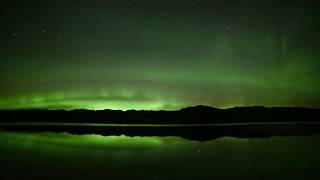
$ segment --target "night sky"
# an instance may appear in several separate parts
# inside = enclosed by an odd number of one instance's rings
[[[221,108],[227,108],[237,106],[302,106],[320,108],[320,0],[263,0],[259,1],[255,0],[129,0],[82,1],[54,0],[43,1],[5,0],[0,5],[0,109],[33,108],[66,109],[119,109],[172,110],[200,104]]]

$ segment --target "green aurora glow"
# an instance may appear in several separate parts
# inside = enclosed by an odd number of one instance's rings
[[[71,2],[36,2],[36,1],[13,3],[8,2],[4,7],[0,19],[4,27],[0,31],[1,37],[0,46],[3,51],[0,56],[0,109],[42,108],[55,109],[149,109],[156,110],[163,109],[172,110],[200,104],[223,108],[254,105],[273,106],[297,106],[320,107],[320,51],[318,43],[320,39],[319,4],[311,1],[293,1],[289,3],[275,1],[248,1],[242,0],[235,2],[213,1],[165,1],[158,0],[150,2],[145,0],[134,2],[125,0],[102,2],[89,1],[75,4]]]

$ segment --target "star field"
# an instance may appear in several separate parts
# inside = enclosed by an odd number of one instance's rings
[[[74,1],[38,1],[6,0],[0,8],[0,39],[1,52],[0,57],[0,109],[10,108],[89,109],[174,109],[201,104],[223,108],[238,106],[295,106],[320,107],[320,51],[319,47],[320,37],[320,3],[316,0],[305,1],[301,0],[288,1],[264,0],[260,1],[246,0],[233,1],[219,0],[156,0],[152,1],[142,0]]]

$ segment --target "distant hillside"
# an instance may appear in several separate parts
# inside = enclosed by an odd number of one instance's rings
[[[238,107],[227,109],[219,109],[211,107],[199,105],[200,106],[187,107],[177,111],[141,111],[131,110],[127,111],[115,110],[102,110],[98,111],[88,110],[74,110],[70,111],[62,110],[0,110],[0,123],[13,122],[47,122],[88,123],[136,124],[194,124],[231,123],[254,122],[320,122],[320,109],[313,109],[297,107],[274,107],[270,108],[258,106],[248,107]]]

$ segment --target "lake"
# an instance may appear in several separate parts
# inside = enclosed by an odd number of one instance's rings
[[[184,139],[180,137],[162,137],[152,136],[148,137],[106,136],[92,134],[84,135],[76,135],[65,133],[44,132],[40,133],[25,132],[13,132],[1,131],[0,136],[0,165],[1,179],[104,179],[214,179],[259,179],[263,178],[270,179],[282,179],[286,178],[297,179],[319,179],[320,149],[320,136],[293,136],[262,138],[245,138],[223,137],[202,142]]]

